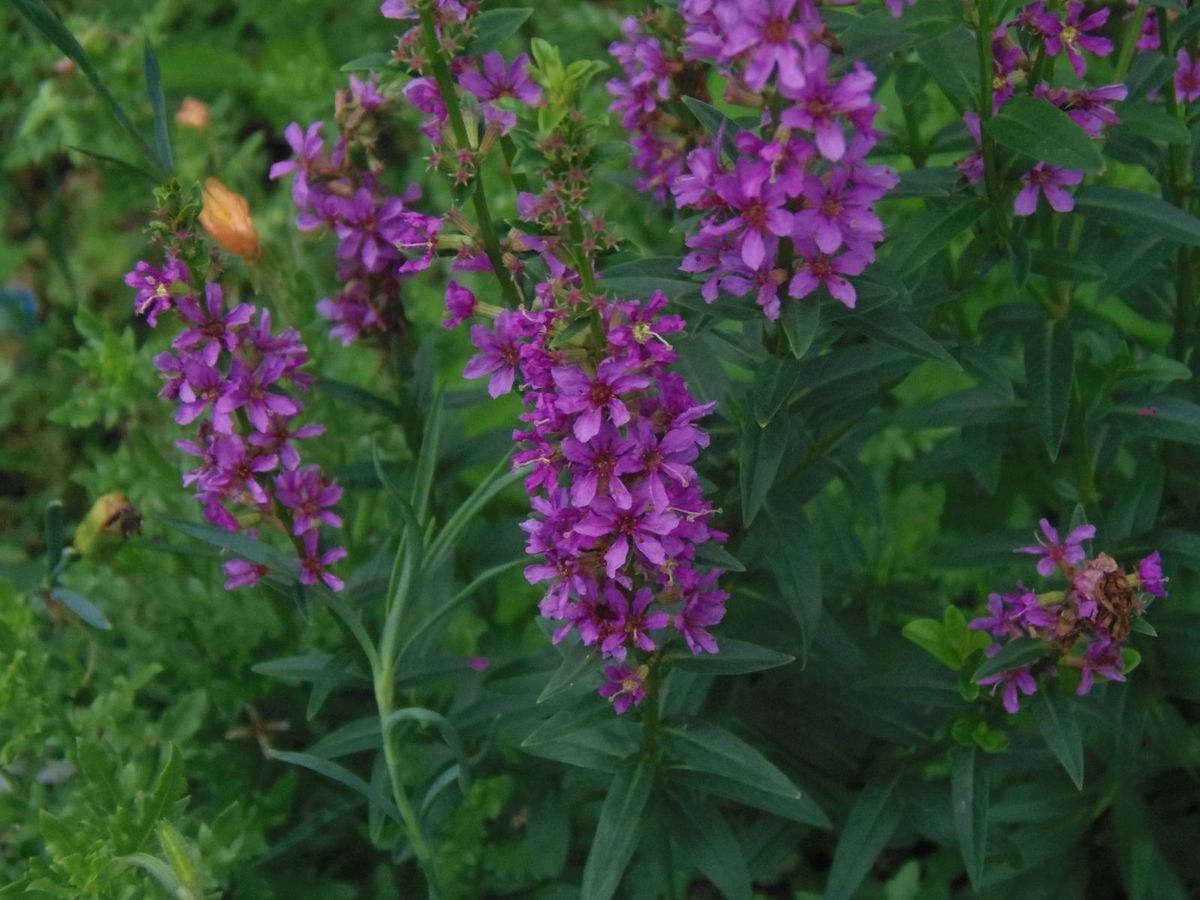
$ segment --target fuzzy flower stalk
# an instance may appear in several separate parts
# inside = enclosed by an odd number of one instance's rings
[[[1009,641],[1029,637],[1045,643],[1048,653],[1041,661],[980,679],[979,683],[1002,693],[1004,708],[1010,713],[1019,712],[1021,695],[1033,695],[1038,689],[1037,674],[1052,677],[1068,669],[1079,670],[1078,695],[1088,695],[1098,678],[1123,683],[1131,654],[1124,646],[1139,618],[1153,600],[1167,595],[1160,554],[1156,551],[1140,561],[1131,571],[1126,571],[1109,555],[1100,553],[1091,558],[1083,544],[1096,536],[1092,525],[1077,526],[1064,537],[1044,518],[1038,543],[1015,551],[1038,557],[1036,572],[1043,578],[1057,576],[1067,582],[1063,588],[1039,593],[1020,582],[1013,593],[990,595],[987,615],[970,622],[970,627],[990,635],[994,639],[986,654],[994,657]]]
[[[626,39],[609,48],[626,72],[608,85],[624,124],[635,131],[635,145],[653,135],[658,121],[689,121],[692,114],[674,100],[686,95],[700,99],[707,72],[714,69],[727,81],[726,101],[755,110],[760,121],[754,130],[740,130],[730,121],[715,141],[692,130],[686,159],[673,172],[670,188],[676,206],[703,214],[682,269],[707,276],[701,295],[711,303],[722,291],[738,296],[753,295],[767,318],[778,319],[785,301],[802,300],[822,287],[850,308],[858,301],[852,280],[875,260],[875,247],[883,240],[883,229],[874,204],[898,182],[893,170],[866,162],[881,134],[872,125],[879,108],[872,100],[876,79],[863,63],[841,66],[819,8],[808,0],[687,0],[679,5],[678,60],[661,49],[667,29],[657,24],[662,14],[625,22]],[[654,165],[676,162],[664,151]],[[655,170],[642,164],[649,178]]]
[[[154,359],[166,382],[159,395],[176,403],[175,422],[191,429],[191,435],[176,444],[198,462],[183,478],[184,485],[192,488],[209,522],[235,533],[267,524],[290,535],[302,584],[322,584],[339,591],[344,583],[330,568],[347,554],[343,547],[321,547],[321,528],[341,528],[342,521],[335,509],[343,491],[315,465],[304,465],[296,443],[325,433],[324,425],[299,423],[305,407],[299,397],[309,390],[311,378],[300,371],[309,354],[296,328],[274,329],[270,311],[230,300],[220,282],[197,282],[187,264],[170,251],[162,267],[139,261],[125,283],[136,291],[135,310],[156,328],[163,313],[174,313],[183,327],[169,349]],[[237,558],[224,565],[229,589],[256,584],[267,575],[267,566]]]

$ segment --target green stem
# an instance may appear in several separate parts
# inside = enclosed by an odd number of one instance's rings
[[[499,139],[511,182],[518,192],[528,192],[530,188],[526,176],[517,171],[515,162],[516,154],[516,146],[510,136],[504,135]]]
[[[598,292],[594,276],[591,260],[583,247],[584,237],[582,221],[578,208],[572,207],[569,214],[569,232],[573,247],[576,265],[581,277],[584,289],[589,298],[596,296]]]
[[[913,103],[902,103],[902,111],[907,133],[907,153],[915,169],[923,168],[927,158],[927,152],[921,137],[919,121]]]
[[[470,141],[459,103],[452,74],[438,38],[431,8],[423,6],[420,11],[420,16],[431,66],[446,108],[452,131],[460,148],[469,148]],[[472,197],[478,227],[484,242],[485,251],[493,268],[507,302],[512,307],[520,306],[520,295],[503,260],[498,237],[488,204],[483,176],[481,172],[476,175],[475,187]]]
[[[1113,82],[1122,82],[1133,60],[1137,43],[1140,38],[1146,17],[1151,7],[1149,3],[1139,3],[1125,33],[1115,66]]]
[[[980,111],[981,150],[983,159],[986,192],[992,207],[993,217],[998,234],[1006,239],[1008,235],[1008,224],[1000,203],[1000,188],[996,169],[995,144],[987,133],[986,124],[993,114],[993,94],[994,62],[991,35],[991,0],[980,0],[978,10],[977,38],[980,61]]]

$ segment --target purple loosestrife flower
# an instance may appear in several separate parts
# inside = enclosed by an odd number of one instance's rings
[[[328,569],[333,565],[348,555],[348,551],[341,547],[335,547],[321,554],[318,548],[319,538],[317,529],[306,531],[303,537],[304,556],[298,559],[300,570],[300,583],[307,585],[315,585],[320,581],[334,591],[341,591],[344,587],[344,581]]]
[[[1099,675],[1110,681],[1125,682],[1126,678],[1122,671],[1124,663],[1121,653],[1121,644],[1106,634],[1089,645],[1082,658],[1080,683],[1077,692],[1080,696],[1089,694],[1094,684],[1095,676]]]
[[[1074,200],[1072,195],[1064,188],[1079,184],[1083,178],[1083,172],[1063,169],[1044,163],[1039,163],[1021,177],[1024,186],[1015,198],[1014,209],[1017,215],[1024,216],[1032,215],[1037,209],[1039,192],[1045,196],[1052,209],[1062,213],[1074,210]]]
[[[1161,564],[1161,554],[1157,550],[1139,562],[1137,568],[1137,574],[1143,589],[1152,596],[1160,598],[1167,596],[1167,592]]]
[[[716,4],[714,11],[725,31],[720,53],[728,60],[741,56],[744,63],[742,78],[752,91],[761,91],[776,71],[781,85],[797,89],[804,86],[808,73],[804,66],[804,56],[814,35],[809,21],[796,21],[795,12],[806,7],[802,0],[741,0]]]
[[[275,479],[275,494],[279,502],[292,510],[294,533],[300,536],[317,528],[321,522],[333,528],[342,528],[342,518],[331,509],[342,499],[343,489],[324,477],[317,466],[310,466],[305,468],[286,471]]]
[[[589,507],[600,491],[611,498],[619,509],[628,510],[632,504],[632,495],[620,477],[639,470],[639,465],[632,452],[636,447],[633,441],[622,438],[616,428],[606,425],[588,441],[582,442],[571,437],[564,438],[561,445],[563,457],[572,463],[572,474],[574,478],[571,489],[571,504],[581,508]]]
[[[1020,711],[1020,694],[1028,696],[1035,694],[1038,686],[1028,666],[1011,670],[981,679],[977,682],[983,686],[990,686],[996,688],[1003,684],[1003,705],[1007,712],[1014,714]],[[1000,647],[994,644],[994,648],[997,653]]]
[[[481,72],[469,68],[459,76],[459,84],[482,101],[493,101],[507,96],[530,106],[539,106],[543,97],[542,88],[529,77],[527,69],[529,61],[528,54],[521,54],[510,64],[506,64],[500,52],[489,52],[481,58]]]
[[[1045,14],[1040,23],[1044,29],[1046,51],[1051,57],[1066,53],[1077,76],[1083,79],[1087,68],[1086,62],[1080,52],[1081,49],[1101,57],[1109,55],[1113,49],[1113,43],[1106,38],[1088,34],[1102,28],[1108,19],[1111,10],[1103,8],[1081,20],[1085,4],[1079,0],[1070,0],[1066,21],[1061,21],[1051,14]]]
[[[781,120],[784,125],[801,128],[814,133],[816,145],[824,158],[835,162],[841,159],[846,150],[845,132],[840,120],[871,108],[871,93],[875,85],[875,76],[861,63],[857,63],[852,71],[835,82],[830,82],[828,70],[830,52],[821,45],[810,52],[805,83],[798,90],[790,90],[784,85],[783,94],[793,104],[784,110]]]
[[[478,306],[475,294],[452,279],[448,284],[445,297],[447,309],[450,314],[449,318],[443,322],[443,326],[448,329],[454,328],[475,315]]]
[[[558,391],[557,409],[575,416],[572,428],[575,438],[580,441],[590,441],[600,430],[605,412],[613,425],[622,426],[629,422],[631,415],[621,395],[649,387],[649,379],[633,370],[630,361],[610,358],[601,362],[594,377],[576,368],[558,367],[551,372]]]
[[[223,563],[223,570],[226,576],[224,587],[229,590],[256,585],[268,574],[269,570],[267,566],[248,562],[244,560],[236,559]]]
[[[614,588],[606,595],[613,615],[608,624],[608,635],[601,643],[601,650],[611,658],[622,660],[626,657],[626,643],[646,652],[653,652],[658,647],[648,632],[662,630],[670,624],[670,615],[664,611],[648,612],[649,608],[656,598],[653,591],[648,588],[638,590],[631,605],[622,592]]]
[[[158,315],[171,309],[174,305],[173,286],[177,284],[190,290],[190,273],[184,262],[169,254],[163,267],[157,268],[140,261],[136,264],[135,269],[125,276],[125,283],[136,290],[135,307],[136,314],[145,316],[151,327],[156,327]]]
[[[1180,49],[1177,54],[1177,66],[1174,76],[1174,83],[1177,99],[1182,102],[1190,103],[1200,99],[1200,57],[1194,58],[1184,49]]]
[[[820,286],[824,286],[831,295],[851,309],[856,305],[856,290],[844,276],[861,274],[871,260],[861,253],[851,250],[836,256],[822,253],[813,241],[797,238],[796,245],[798,259],[802,261],[789,285],[789,295],[798,299],[806,297]]]
[[[707,224],[701,228],[711,235],[735,235],[734,242],[745,265],[756,270],[770,256],[774,255],[775,239],[790,234],[794,217],[785,208],[787,194],[782,184],[771,180],[769,167],[758,161],[742,158],[733,173],[719,177],[716,182],[716,192],[733,216],[718,224]]]
[[[497,318],[492,329],[482,325],[474,325],[471,330],[471,342],[483,353],[471,360],[464,371],[464,376],[471,379],[490,375],[488,393],[494,398],[510,392],[513,387],[520,358],[520,351],[514,326],[514,313],[504,309]]]
[[[671,533],[680,523],[679,517],[671,512],[656,513],[648,501],[648,496],[634,497],[631,507],[623,509],[608,497],[595,497],[587,514],[574,528],[576,533],[601,540],[612,537],[612,540],[604,554],[607,576],[613,579],[628,558],[630,542],[648,563],[659,566],[666,562],[666,554],[660,538]]]
[[[1044,517],[1039,523],[1046,541],[1037,545],[1018,548],[1015,552],[1042,556],[1037,565],[1037,572],[1044,577],[1048,577],[1061,567],[1065,572],[1086,559],[1086,553],[1082,546],[1083,541],[1093,540],[1097,531],[1093,525],[1080,525],[1073,529],[1064,541],[1060,543],[1059,532]]]
[[[600,695],[613,703],[614,711],[618,714],[623,714],[632,706],[640,705],[646,697],[644,676],[639,669],[635,669],[628,666],[607,667],[605,671],[606,682],[599,690]]]
[[[220,285],[210,281],[205,287],[205,303],[202,307],[197,299],[187,296],[181,297],[176,304],[177,312],[194,326],[181,333],[173,342],[172,346],[181,350],[192,350],[199,347],[203,361],[209,366],[214,366],[222,350],[232,352],[238,345],[237,333],[252,320],[255,307],[242,302],[226,313],[224,293]]]
[[[851,172],[844,168],[834,168],[822,179],[812,175],[806,178],[802,195],[807,202],[805,208],[794,215],[794,234],[812,238],[820,252],[831,254],[844,245],[857,250],[869,259],[873,257],[872,245],[883,241],[883,226],[873,209],[874,198],[868,189],[853,182]]]
[[[1109,104],[1124,100],[1129,92],[1125,84],[1108,85],[1090,90],[1049,87],[1042,83],[1035,90],[1035,95],[1042,97],[1065,111],[1091,137],[1100,138],[1104,127],[1119,124],[1120,118]]]

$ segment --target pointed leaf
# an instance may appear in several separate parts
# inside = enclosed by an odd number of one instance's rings
[[[877,776],[866,785],[852,809],[836,846],[831,865],[825,900],[850,900],[895,832],[907,801],[901,773],[896,773],[889,777]]]
[[[403,825],[403,821],[393,801],[376,788],[369,784],[347,769],[326,759],[309,754],[272,750],[269,755],[275,759],[310,770],[331,779],[351,789],[367,800],[367,802],[396,822]]]
[[[807,793],[797,798],[790,798],[761,789],[741,781],[687,768],[667,768],[666,773],[670,781],[702,793],[729,799],[742,805],[762,810],[789,820],[825,829],[831,828],[831,820]]]
[[[1049,748],[1062,765],[1078,790],[1082,789],[1084,778],[1084,759],[1082,739],[1071,698],[1060,696],[1052,686],[1038,691],[1033,703],[1035,721],[1039,732]]]
[[[1001,145],[1037,160],[1066,169],[1087,172],[1103,171],[1104,161],[1093,139],[1068,115],[1048,101],[1038,97],[1018,96],[1006,102],[997,114],[984,122],[984,133]]]
[[[1074,371],[1073,340],[1067,323],[1053,319],[1039,326],[1028,337],[1025,349],[1025,365],[1030,407],[1036,430],[1044,443],[1051,460],[1056,459],[1065,433]]]
[[[1009,641],[996,655],[985,660],[975,673],[972,680],[977,682],[982,679],[1028,665],[1041,659],[1051,652],[1051,647],[1044,641],[1029,636]]]
[[[79,616],[85,623],[100,630],[111,630],[113,626],[100,610],[85,597],[77,592],[62,586],[53,588],[50,592],[52,598]]]
[[[969,879],[976,891],[981,889],[985,861],[988,823],[989,779],[986,767],[986,758],[974,746],[957,750],[952,760],[951,783],[951,795],[955,830]]]
[[[742,129],[731,119],[713,106],[694,97],[684,96],[683,102],[713,139],[722,138],[722,151],[732,160],[737,158],[739,154],[735,140]]]
[[[594,673],[594,663],[599,656],[595,647],[589,647],[577,642],[568,649],[560,666],[539,695],[536,702],[541,704],[579,686],[585,678]]]
[[[158,60],[152,45],[147,39],[144,43],[144,66],[148,92],[153,116],[155,145],[158,163],[168,173],[174,171],[174,161],[170,141],[161,76]]]
[[[504,8],[487,10],[475,16],[472,21],[475,31],[475,36],[466,49],[466,54],[472,56],[481,56],[486,53],[498,50],[503,42],[516,33],[533,12],[532,8]]]
[[[677,841],[685,856],[728,900],[750,900],[752,893],[752,879],[741,847],[733,831],[720,813],[712,804],[689,797],[678,797],[671,804],[671,836]]]
[[[642,823],[642,815],[650,796],[654,773],[652,761],[642,757],[634,767],[625,769],[615,776],[604,801],[590,851],[584,868],[581,895],[592,900],[608,900],[614,895],[637,844]]]
[[[661,663],[681,670],[723,675],[744,674],[783,666],[795,661],[793,656],[749,642],[723,637],[720,641],[720,652],[715,654],[694,654],[684,649],[675,650],[662,655]]]
[[[742,430],[740,472],[742,515],[743,523],[749,527],[761,508],[773,484],[787,447],[791,429],[787,417],[776,417],[764,427],[751,420]]]
[[[821,310],[820,304],[809,299],[793,302],[785,302],[781,317],[781,321],[791,352],[796,359],[802,358],[811,348],[820,328]]]
[[[1089,185],[1079,189],[1075,196],[1077,211],[1082,212],[1090,219],[1109,224],[1115,227],[1157,237],[1161,239],[1193,246],[1200,245],[1200,220],[1162,199],[1130,190],[1098,185]]]
[[[875,341],[897,347],[918,357],[943,363],[960,372],[962,367],[939,342],[901,313],[893,309],[875,309],[858,316],[849,317],[845,324]]]
[[[667,757],[693,769],[737,781],[787,798],[798,799],[802,794],[785,774],[772,764],[755,748],[725,729],[710,723],[694,721],[685,724],[665,727],[662,732],[662,748]]]

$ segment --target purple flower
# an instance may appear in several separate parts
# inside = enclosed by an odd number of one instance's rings
[[[162,268],[156,268],[142,261],[137,262],[134,269],[125,276],[125,284],[136,290],[135,311],[138,315],[145,315],[151,327],[156,327],[158,315],[173,308],[172,286],[177,285],[186,288],[190,294],[190,272],[185,264],[173,255],[168,255],[165,264]]]
[[[628,510],[632,504],[632,496],[620,476],[638,471],[639,465],[632,453],[635,446],[633,442],[622,438],[614,427],[605,426],[586,443],[567,436],[562,442],[562,456],[574,464],[572,468],[573,480],[570,493],[572,504],[581,508],[588,507],[598,495],[610,497],[619,509]]]
[[[328,570],[329,567],[347,556],[349,551],[342,547],[335,547],[320,555],[318,547],[319,538],[317,529],[305,532],[303,539],[304,555],[298,561],[300,568],[300,583],[313,586],[322,580],[333,592],[341,591],[344,587],[344,581]]]
[[[574,416],[573,431],[576,440],[587,442],[600,431],[603,413],[607,412],[609,421],[616,426],[625,425],[630,419],[630,413],[620,395],[649,387],[649,379],[630,370],[630,361],[609,358],[600,363],[594,378],[579,369],[571,367],[554,368],[551,375],[558,390],[557,410]]]
[[[985,172],[981,144],[981,124],[979,114],[973,111],[964,112],[963,119],[965,126],[976,144],[976,149],[967,157],[957,164],[956,168],[965,176],[970,183],[976,183],[984,180]]]
[[[471,341],[483,353],[470,360],[464,371],[464,377],[472,379],[490,375],[488,392],[494,399],[512,390],[520,357],[520,351],[514,326],[514,313],[504,309],[497,318],[492,330],[483,325],[474,325],[471,330]]]
[[[475,315],[477,306],[477,301],[474,293],[451,279],[448,284],[445,297],[446,303],[450,316],[443,324],[446,329],[453,329],[467,319]]]
[[[292,510],[294,518],[294,534],[300,535],[318,529],[320,521],[333,528],[342,527],[342,519],[331,508],[341,500],[343,493],[342,488],[324,477],[317,465],[285,472],[275,478],[275,494],[280,503]]]
[[[977,682],[983,686],[1004,686],[1003,699],[1004,708],[1011,714],[1016,714],[1020,709],[1020,693],[1029,696],[1037,691],[1037,683],[1028,667],[1021,667],[981,679]],[[993,651],[987,655],[993,656],[999,649],[999,645],[993,645]]]
[[[781,120],[784,125],[802,128],[815,134],[816,145],[822,156],[831,161],[839,161],[846,152],[845,134],[839,118],[846,118],[871,108],[871,93],[875,85],[875,76],[861,63],[856,63],[853,70],[835,82],[830,82],[828,73],[829,51],[823,45],[810,51],[805,84],[798,90],[788,90],[785,85],[783,94],[795,104],[784,110]]]
[[[848,169],[835,168],[823,180],[811,175],[806,178],[802,195],[806,201],[805,209],[794,215],[794,233],[798,236],[811,237],[821,253],[832,254],[844,244],[869,254],[871,245],[882,241],[883,235],[882,223],[874,213],[869,193],[853,183]]]
[[[612,499],[597,496],[583,519],[574,526],[575,533],[598,539],[612,539],[604,555],[607,576],[613,579],[628,559],[630,541],[645,560],[652,565],[661,566],[666,562],[666,557],[661,538],[674,530],[680,522],[679,516],[669,512],[655,513],[645,496],[635,496],[629,509],[620,509]]]
[[[622,714],[631,707],[642,703],[646,696],[644,676],[640,670],[625,666],[605,668],[606,683],[598,690],[601,696],[612,701],[616,714]]]
[[[670,615],[662,611],[651,613],[647,611],[655,598],[654,592],[648,588],[638,590],[631,605],[622,592],[614,588],[607,596],[612,616],[608,624],[608,634],[601,643],[601,650],[608,657],[623,660],[626,655],[626,642],[645,652],[653,652],[657,646],[647,632],[662,629],[670,624]]]
[[[376,110],[386,105],[387,100],[378,90],[378,77],[372,74],[365,82],[356,76],[350,75],[350,92],[353,99],[365,110]]]
[[[752,269],[758,269],[767,257],[768,243],[773,253],[774,238],[788,235],[792,227],[792,214],[785,209],[787,194],[782,184],[771,180],[771,169],[760,161],[741,158],[734,172],[716,179],[716,192],[728,209],[735,214],[719,224],[706,224],[702,230],[713,235],[735,234],[734,242],[745,264]]]
[[[1074,207],[1073,196],[1063,188],[1079,184],[1082,180],[1084,173],[1059,168],[1046,163],[1039,163],[1022,177],[1022,181],[1025,185],[1015,198],[1014,209],[1017,215],[1024,216],[1032,215],[1037,209],[1039,191],[1044,194],[1051,207],[1056,211],[1061,213],[1070,212]]]
[[[1106,38],[1087,34],[1103,27],[1109,18],[1110,10],[1104,7],[1083,20],[1079,19],[1084,10],[1084,3],[1079,0],[1071,0],[1066,20],[1062,21],[1047,12],[1039,22],[1046,30],[1045,49],[1050,56],[1056,56],[1065,51],[1077,76],[1083,78],[1086,72],[1086,63],[1079,51],[1085,50],[1101,57],[1109,55],[1113,49],[1113,43]],[[1044,7],[1044,2],[1034,5]]]
[[[529,59],[528,54],[521,54],[510,65],[506,65],[502,55],[493,51],[484,55],[481,60],[482,72],[467,68],[459,77],[459,84],[482,101],[492,101],[505,97],[511,97],[531,106],[537,106],[542,101],[542,88],[529,77],[527,70]]]
[[[1155,550],[1151,555],[1140,561],[1137,566],[1137,574],[1143,589],[1155,597],[1163,597],[1167,596],[1166,586],[1161,564],[1161,554]]]
[[[1124,666],[1120,643],[1114,640],[1111,636],[1105,635],[1090,644],[1081,659],[1081,680],[1076,694],[1087,695],[1093,687],[1095,676],[1099,675],[1110,681],[1125,682],[1126,678],[1122,671]]]
[[[218,283],[211,282],[205,285],[206,304],[202,307],[196,299],[189,296],[179,298],[176,307],[180,315],[194,325],[180,334],[171,345],[177,349],[190,350],[200,347],[202,358],[207,366],[215,366],[222,350],[233,352],[238,345],[238,332],[253,318],[254,306],[242,302],[226,314],[223,290]]]
[[[223,563],[223,570],[226,576],[225,589],[230,590],[257,584],[267,575],[269,570],[267,566],[248,562],[244,560],[236,559]]]
[[[266,356],[255,369],[250,369],[239,359],[232,364],[227,387],[217,403],[217,412],[226,417],[238,409],[244,409],[253,427],[260,432],[266,432],[271,428],[271,415],[290,417],[299,413],[302,407],[296,400],[283,394],[270,392],[270,388],[279,382],[283,376],[287,365],[286,359],[278,356]]]
[[[1095,536],[1095,527],[1087,524],[1078,526],[1071,531],[1064,542],[1060,543],[1058,531],[1044,517],[1039,523],[1046,540],[1037,545],[1017,548],[1014,552],[1036,555],[1043,557],[1037,563],[1037,572],[1044,577],[1048,577],[1061,567],[1065,572],[1086,559],[1086,553],[1081,545],[1083,541],[1092,540]]]
[[[815,35],[811,21],[794,21],[793,14],[798,0],[752,0],[745,2],[719,5],[714,11],[727,32],[720,52],[726,59],[744,55],[745,67],[742,77],[752,91],[761,91],[776,69],[783,85],[800,89],[806,82],[806,72],[803,65],[804,55]]]
[[[1182,102],[1192,102],[1200,98],[1200,57],[1194,58],[1184,49],[1180,49],[1177,54],[1177,66],[1174,76],[1174,82],[1177,99]]]
[[[797,269],[789,285],[789,295],[797,299],[805,297],[823,285],[831,295],[851,309],[856,305],[856,290],[844,276],[861,274],[870,262],[869,258],[860,252],[851,250],[836,256],[823,253],[810,241],[797,238],[796,249],[799,257]]]
[[[309,193],[309,178],[323,159],[323,151],[324,143],[320,135],[324,123],[318,122],[311,124],[306,131],[297,123],[290,124],[285,131],[285,137],[297,159],[277,162],[272,165],[269,171],[269,177],[273,180],[293,172],[298,172],[297,177],[293,185],[293,199],[296,204],[303,207],[307,204]]]

